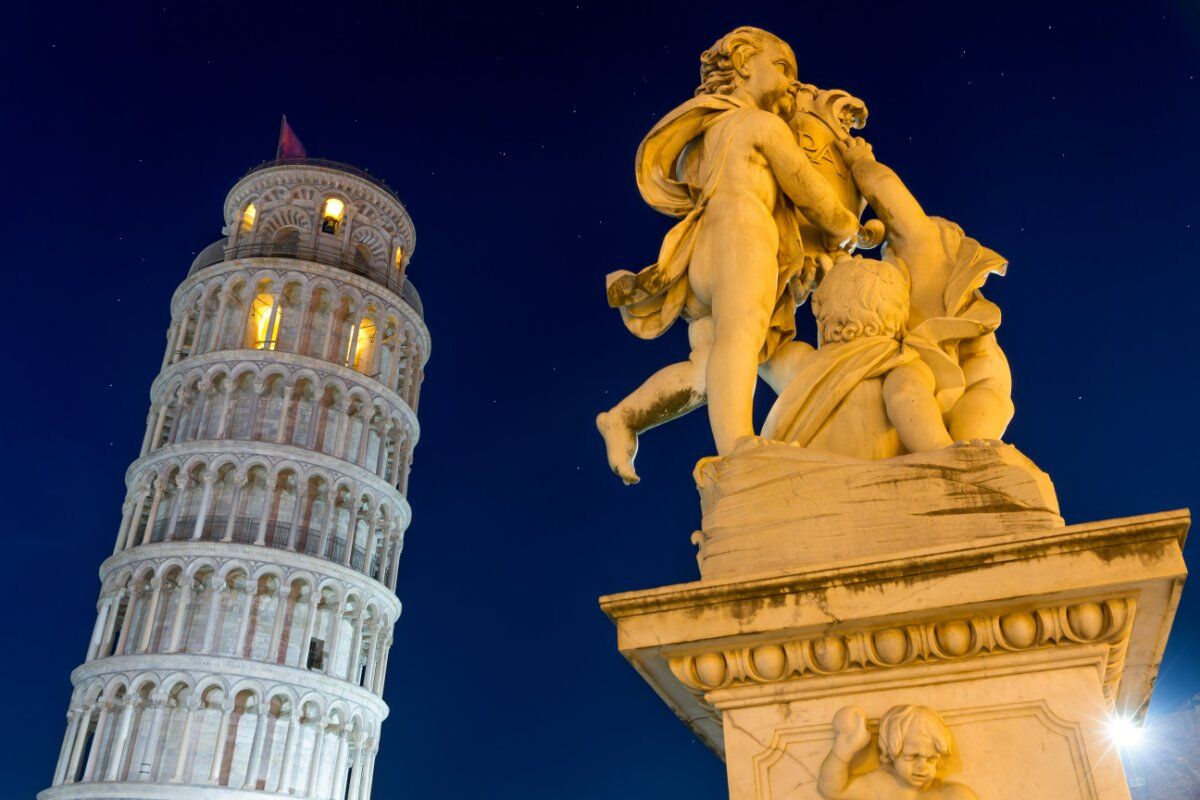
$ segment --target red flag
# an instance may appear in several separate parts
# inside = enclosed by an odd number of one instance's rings
[[[307,154],[305,148],[283,116],[281,120],[281,126],[277,148],[276,159],[293,159],[304,158]]]

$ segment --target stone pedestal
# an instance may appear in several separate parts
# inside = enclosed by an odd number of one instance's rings
[[[813,522],[824,542],[845,542],[812,559],[803,546],[806,525],[778,520],[755,530],[708,526],[717,503],[746,491],[770,491],[802,499],[810,482],[787,477],[747,483],[706,498],[706,544],[740,536],[742,557],[727,559],[698,582],[603,597],[600,604],[617,626],[619,649],[688,726],[727,764],[731,799],[818,800],[817,773],[835,738],[831,720],[840,707],[860,705],[873,723],[890,707],[908,704],[930,706],[942,715],[956,742],[945,775],[991,800],[1128,800],[1129,794],[1118,755],[1106,733],[1113,716],[1140,717],[1145,711],[1186,573],[1180,550],[1190,519],[1181,511],[1063,527],[1049,495],[1010,447],[991,451],[947,456],[990,459],[993,471],[1025,507],[1009,508],[1030,524],[988,524],[987,516],[1005,509],[979,503],[971,535],[922,537],[920,526],[893,526],[888,537],[871,537],[853,526],[852,503],[835,526]],[[929,469],[973,498],[989,492],[979,481],[956,481],[951,464],[929,465],[927,455],[900,469]],[[857,774],[872,769],[875,747],[851,765]],[[886,480],[861,482],[866,493],[893,491]],[[787,453],[758,451],[763,458],[789,458]],[[773,558],[771,537],[786,546]],[[762,514],[777,514],[779,506],[766,504]]]

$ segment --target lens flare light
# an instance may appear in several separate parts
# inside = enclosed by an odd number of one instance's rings
[[[1108,737],[1119,749],[1126,750],[1137,748],[1143,741],[1145,730],[1143,726],[1136,723],[1131,718],[1118,716],[1110,719],[1106,725]]]

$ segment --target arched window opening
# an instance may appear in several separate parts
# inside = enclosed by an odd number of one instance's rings
[[[293,256],[297,254],[300,242],[300,232],[297,228],[291,227],[283,227],[278,230],[274,236],[272,243],[272,252],[276,255]]]
[[[371,266],[371,253],[368,247],[364,244],[359,243],[355,246],[353,259],[355,267],[366,269]]]
[[[402,246],[396,246],[394,254],[394,266],[397,271],[399,271],[403,265],[404,255],[404,250]]]
[[[363,318],[355,327],[352,333],[345,361],[346,365],[360,372],[367,373],[371,365],[370,363],[377,331],[374,321],[368,318]]]
[[[245,208],[242,213],[241,220],[241,229],[243,233],[248,233],[253,230],[257,212],[255,204],[251,202]]]
[[[329,197],[325,201],[322,213],[321,228],[322,232],[335,235],[338,231],[344,215],[344,205],[343,201],[335,197]]]
[[[252,304],[251,316],[254,335],[253,345],[254,349],[260,349],[275,350],[282,315],[279,303],[273,294],[265,292],[257,295]]]

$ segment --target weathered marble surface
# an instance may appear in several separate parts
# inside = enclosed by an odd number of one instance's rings
[[[1139,716],[1148,702],[1186,573],[1180,549],[1190,520],[1186,511],[1180,511],[1064,527],[1034,529],[885,556],[866,556],[765,575],[707,580],[600,598],[602,607],[617,625],[619,649],[694,733],[727,762],[730,798],[818,800],[817,774],[836,737],[831,721],[842,706],[858,705],[874,720],[896,705],[915,704],[938,709],[952,731],[960,756],[948,760],[950,776],[992,800],[1128,800],[1128,788],[1105,726],[1111,714]]]
[[[1005,536],[1017,532],[1063,527],[1051,479],[1011,445],[954,447],[884,460],[860,460],[760,439],[744,441],[731,456],[702,461],[695,472],[703,513],[702,530],[694,535],[702,577],[717,578],[768,572]]]

